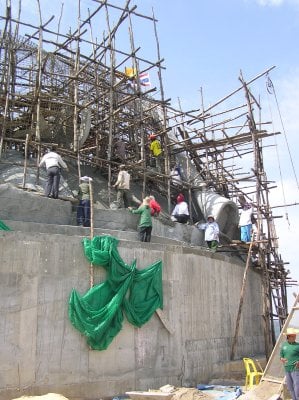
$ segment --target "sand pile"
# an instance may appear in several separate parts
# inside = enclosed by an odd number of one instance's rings
[[[174,393],[172,400],[209,400],[214,399],[214,397],[195,388],[177,388]]]
[[[238,400],[269,400],[271,396],[276,395],[274,394],[279,394],[280,387],[280,383],[270,382],[266,381],[262,381],[259,385],[254,388],[238,398]]]
[[[53,393],[47,393],[49,394],[38,396],[22,396],[16,399],[11,399],[14,400],[68,400],[67,398],[59,394]]]

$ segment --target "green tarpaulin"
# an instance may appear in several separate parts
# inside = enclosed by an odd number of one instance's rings
[[[12,229],[8,227],[4,222],[0,220],[0,230],[4,230],[9,231]]]
[[[117,251],[118,239],[111,236],[98,236],[91,239],[83,238],[84,253],[88,260],[95,266],[101,266],[107,270],[107,280],[95,286],[82,296],[73,288],[69,301],[69,318],[74,327],[87,337],[88,344],[92,349],[103,350],[107,348],[113,339],[121,330],[123,321],[125,315],[129,322],[139,328],[150,319],[157,308],[163,308],[162,275],[162,261],[158,261],[142,270],[136,269],[136,260],[130,266],[124,262]]]

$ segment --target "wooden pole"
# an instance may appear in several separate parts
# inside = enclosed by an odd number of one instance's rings
[[[240,299],[239,304],[236,321],[235,329],[232,346],[231,351],[230,358],[232,361],[234,360],[236,348],[239,329],[240,325],[240,322],[242,311],[246,284],[248,271],[249,269],[251,254],[251,250],[253,245],[253,241],[251,241],[248,252],[245,269],[244,271],[242,285],[240,295]]]
[[[114,131],[114,110],[116,107],[116,97],[114,93],[113,87],[115,82],[115,78],[114,69],[115,61],[114,44],[112,32],[110,26],[109,15],[106,3],[105,5],[106,15],[106,20],[108,31],[108,38],[109,36],[108,44],[110,55],[110,80],[109,85],[110,83],[109,92],[109,113],[108,111],[109,119],[109,132],[108,141],[107,158],[109,163],[108,168],[108,195],[109,203],[111,203],[111,197],[112,175],[111,163],[112,153],[112,147]]]
[[[7,1],[6,14],[6,23],[5,28],[9,27],[6,33],[8,40],[9,45],[5,48],[5,53],[4,72],[2,76],[2,80],[4,84],[5,90],[5,106],[4,110],[0,142],[0,160],[2,155],[4,139],[6,132],[7,122],[9,115],[10,89],[9,91],[11,79],[11,67],[12,69],[11,60],[12,55],[11,42],[11,1]],[[4,32],[3,34],[3,40],[4,38]]]
[[[146,169],[146,154],[147,138],[146,133],[144,127],[142,123],[143,117],[142,92],[139,77],[139,64],[136,58],[136,54],[135,47],[131,16],[129,13],[129,33],[131,49],[132,59],[133,71],[135,71],[135,92],[139,93],[139,97],[134,101],[134,105],[139,115],[139,120],[135,121],[136,124],[134,128],[136,139],[138,131],[140,138],[140,159],[144,168],[144,173]],[[143,175],[142,198],[144,198],[146,193],[146,189],[147,177],[145,173]],[[139,150],[137,144],[137,139],[136,141],[137,158],[139,155]]]
[[[23,178],[22,187],[24,190],[26,182],[27,166],[28,154],[28,150],[29,134],[26,134],[25,148],[24,155],[24,167]]]
[[[162,67],[160,63],[158,65],[158,74],[162,105],[163,125],[163,130],[166,131],[167,129],[167,112],[165,104],[165,98],[163,82],[162,77]],[[165,174],[170,176],[170,153],[168,145],[169,143],[168,135],[167,134],[162,137],[163,152],[165,157]],[[156,42],[157,52],[157,56],[160,61],[161,56],[160,51],[160,47],[157,29],[156,21],[153,8],[152,9],[152,15]],[[169,214],[171,211],[171,183],[170,179],[167,179],[167,186],[168,204],[168,208]]]
[[[94,208],[93,191],[92,178],[89,178],[89,182],[90,202],[90,238],[91,242],[94,236]],[[94,285],[94,267],[92,263],[91,262],[89,270],[90,283],[90,287],[91,289]]]

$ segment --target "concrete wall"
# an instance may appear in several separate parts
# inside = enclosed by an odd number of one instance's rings
[[[72,206],[71,202],[45,198],[34,193],[28,192],[24,192],[23,190],[19,189],[8,183],[4,184],[0,184],[0,220],[11,220],[33,222],[42,222],[50,224],[71,224],[73,220],[72,210]]]
[[[161,320],[156,313],[149,322],[138,329],[126,322],[122,330],[107,350],[101,352],[89,350],[84,337],[70,325],[67,315],[68,298],[73,287],[85,294],[89,285],[89,264],[84,258],[81,243],[81,236],[64,234],[22,232],[0,232],[0,306],[1,310],[0,329],[0,399],[7,399],[26,394],[43,394],[49,392],[58,392],[70,398],[90,399],[116,395],[129,390],[145,390],[149,388],[157,388],[165,384],[188,385],[205,382],[212,378],[229,359],[244,269],[244,265],[216,253],[212,254],[198,248],[121,240],[119,246],[120,255],[128,264],[136,257],[138,268],[143,268],[159,259],[163,261],[164,308]],[[261,276],[256,272],[250,269],[247,285],[237,350],[237,358],[263,353]],[[105,278],[104,270],[98,268],[95,273],[95,282],[99,282]]]
[[[71,201],[56,200],[43,197],[33,192],[27,192],[6,183],[7,184],[0,184],[0,219],[5,221],[9,224],[10,220],[14,226],[20,221],[47,224],[53,224],[53,227],[47,227],[51,232],[56,229],[54,225],[68,225],[76,226],[76,206],[72,206]],[[168,221],[162,218],[153,218],[153,236],[158,236],[158,239],[153,238],[153,241],[165,242],[164,238],[187,243],[194,245],[205,245],[204,237],[204,233],[193,226]],[[133,239],[137,237],[136,230],[138,223],[139,216],[131,214],[128,210],[124,209],[116,210],[100,209],[94,208],[94,227],[104,230],[117,231],[129,231],[134,232],[134,236],[128,233],[128,238]],[[84,234],[84,228],[80,231]]]

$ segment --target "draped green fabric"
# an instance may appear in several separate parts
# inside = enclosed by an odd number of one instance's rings
[[[130,265],[126,264],[120,256],[117,249],[118,239],[111,236],[96,236],[91,240],[87,238],[83,238],[84,255],[95,266],[101,266],[107,270],[107,279],[90,289],[82,296],[73,288],[69,301],[69,318],[74,327],[87,337],[87,343],[92,349],[101,350],[106,349],[121,329],[125,315],[129,322],[135,326],[140,327],[150,319],[157,308],[163,308],[162,273],[162,261],[158,261],[142,270],[136,269],[136,259]]]
[[[12,229],[8,227],[4,222],[0,220],[0,230],[4,230],[9,231]]]

